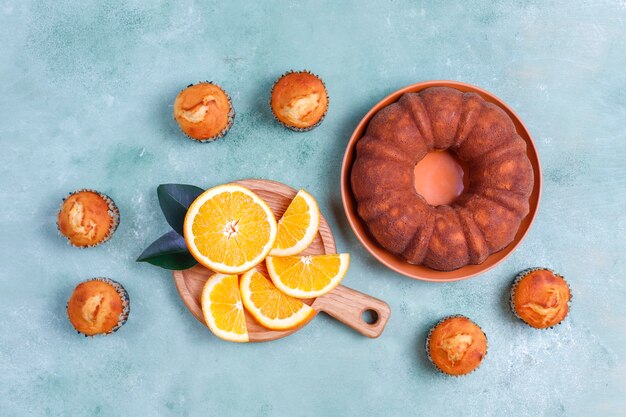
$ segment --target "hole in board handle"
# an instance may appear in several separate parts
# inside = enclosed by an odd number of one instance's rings
[[[377,323],[379,318],[378,312],[372,309],[368,309],[363,311],[361,317],[364,322],[370,325],[373,325]]]

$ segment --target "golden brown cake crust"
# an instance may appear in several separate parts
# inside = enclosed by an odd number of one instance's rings
[[[516,315],[530,326],[541,329],[551,327],[560,323],[568,315],[571,296],[568,284],[562,277],[547,269],[534,269],[516,279],[512,292],[511,304]]]
[[[58,228],[61,234],[67,237],[71,244],[80,247],[84,247],[96,245],[106,240],[117,225],[117,217],[112,211],[112,203],[108,197],[94,191],[86,190],[82,190],[72,194],[65,199],[58,214]]]
[[[464,316],[454,316],[443,320],[434,327],[429,334],[427,341],[427,352],[430,359],[437,368],[447,374],[456,376],[467,374],[478,368],[487,352],[487,339],[480,327]]]
[[[275,83],[272,90],[270,104],[274,115],[280,122],[289,127],[301,129],[305,129],[313,127],[321,121],[325,115],[328,107],[328,97],[326,89],[322,81],[315,75],[305,71],[300,72],[291,72],[284,75]]]
[[[82,333],[89,336],[102,333],[110,333],[120,322],[123,318],[124,306],[125,301],[115,286],[107,282],[96,279],[81,283],[75,289],[68,303],[67,309],[70,322],[78,332]]]
[[[234,113],[230,99],[222,88],[212,83],[205,82],[190,86],[179,93],[174,104],[174,116],[182,131],[190,138],[202,141],[214,140],[224,135],[233,124]]]
[[[521,222],[529,211],[528,200],[534,184],[533,170],[526,153],[526,143],[516,132],[512,120],[500,107],[487,102],[475,93],[465,93],[449,87],[431,87],[416,93],[406,93],[398,101],[383,108],[372,117],[365,134],[356,144],[356,156],[351,173],[351,184],[359,215],[366,224],[370,233],[380,245],[409,262],[444,271],[457,269],[469,264],[480,264],[490,255],[504,248],[513,240]],[[468,167],[469,187],[451,206],[431,206],[414,190],[414,167],[427,153],[436,150],[450,150]]]

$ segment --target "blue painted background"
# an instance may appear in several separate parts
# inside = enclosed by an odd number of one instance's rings
[[[449,2],[389,1],[311,2],[96,1],[64,1],[0,0],[0,416],[246,415],[251,416],[422,415],[461,416],[581,416],[626,414],[626,3],[622,1],[476,1]],[[383,96],[405,85],[431,79],[452,79],[476,84],[503,98],[518,112],[535,138],[543,164],[545,185],[539,216],[526,240],[506,262],[479,278],[446,284],[415,282],[383,268],[359,245],[344,216],[339,193],[340,163],[348,137],[364,113]],[[392,317],[382,338],[370,341],[328,317],[320,317],[292,337],[268,344],[235,345],[219,341],[184,308],[168,272],[134,261],[144,247],[169,228],[158,210],[155,188],[161,182],[184,182],[206,187],[245,177],[267,178],[306,188],[316,196],[336,235],[339,249],[352,253],[352,265],[344,284],[384,299],[392,306]],[[526,327],[510,314],[505,300],[513,275],[522,269],[536,265],[555,268],[570,281],[575,296],[571,315],[557,330],[537,331]],[[66,318],[65,303],[78,281],[103,275],[123,282],[133,302],[129,322],[114,336],[87,340],[75,334]],[[480,370],[459,380],[437,374],[424,356],[423,343],[427,329],[443,315],[464,313],[481,325],[489,337],[489,352]],[[122,223],[110,243],[81,252],[69,246],[56,233],[55,213],[66,192],[89,186],[113,196],[121,211]],[[325,123],[306,135],[287,131],[273,122],[267,102],[272,81],[287,69],[310,69],[323,77],[332,99]],[[183,138],[171,116],[174,97],[187,84],[205,79],[217,81],[230,93],[238,116],[225,139],[204,146]]]

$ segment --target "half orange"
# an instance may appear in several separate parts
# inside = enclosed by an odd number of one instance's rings
[[[227,274],[239,274],[252,268],[262,262],[273,246],[276,238],[277,230],[277,223],[271,210],[263,200],[250,190],[237,184],[226,184],[209,189],[199,196],[189,207],[184,222],[184,235],[189,251],[199,263],[212,270]]]

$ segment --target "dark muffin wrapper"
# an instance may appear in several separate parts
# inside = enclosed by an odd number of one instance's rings
[[[279,77],[277,78],[272,87],[270,94],[269,105],[270,103],[270,109],[275,120],[284,127],[290,130],[297,132],[307,132],[312,130],[319,126],[322,123],[326,116],[330,105],[330,97],[328,91],[324,82],[321,77],[314,73],[308,70],[302,70],[298,71],[294,70],[289,70],[284,73]],[[327,101],[327,106],[324,112],[318,121],[314,124],[308,127],[302,128],[292,126],[280,120],[274,112],[274,110],[271,105],[271,98],[273,94],[275,87],[280,80],[284,77],[288,75],[295,73],[305,73],[310,74],[314,76],[321,81],[324,87],[326,93]]]
[[[112,329],[107,332],[98,333],[93,335],[88,335],[77,330],[76,329],[77,333],[84,335],[86,337],[93,337],[99,335],[109,335],[114,333],[127,322],[130,311],[130,299],[128,293],[122,285],[118,282],[108,278],[102,277],[97,277],[81,282],[82,283],[96,280],[101,281],[113,286],[119,295],[122,301],[122,305],[123,309],[119,317],[116,325]],[[69,306],[69,300],[66,306],[66,311]],[[69,313],[68,316],[69,319]]]
[[[221,85],[211,81],[201,81],[196,84],[199,84],[210,84],[215,86],[219,88],[226,96],[228,100],[230,106],[230,110],[228,116],[228,121],[226,127],[223,129],[216,135],[212,137],[204,139],[193,138],[186,133],[179,127],[184,136],[189,139],[195,142],[204,143],[208,143],[213,142],[225,136],[233,126],[236,114],[230,95],[226,91]],[[189,84],[185,89],[181,90],[181,92],[190,87],[195,84]]]
[[[425,348],[427,356],[429,360],[437,370],[439,373],[444,375],[458,378],[459,377],[463,377],[471,374],[482,366],[482,362],[486,356],[488,352],[488,339],[486,334],[482,328],[467,316],[459,314],[454,314],[442,318],[435,324],[431,327],[426,338],[425,344]],[[483,358],[476,368],[469,372],[464,374],[457,375],[453,375],[445,372],[435,363],[430,354],[430,340],[431,336],[435,329],[437,327],[445,321],[454,318],[464,318],[469,320],[479,328],[485,337],[486,341],[486,347],[485,354]]]
[[[120,224],[120,213],[118,208],[112,198],[105,194],[93,189],[84,188],[68,193],[63,199],[57,213],[57,230],[60,236],[66,239],[71,246],[81,249],[96,247],[110,240]],[[112,220],[109,230],[105,236],[101,241],[94,244],[80,246],[75,244],[66,236],[60,230],[58,219],[66,200],[73,195],[83,192],[92,192],[104,199],[108,206],[108,213]]]
[[[515,277],[510,290],[509,299],[509,303],[512,313],[527,326],[537,330],[543,330],[552,329],[562,324],[569,314],[569,310],[571,309],[571,302],[573,297],[570,285],[564,277],[550,268],[540,267],[530,267],[519,272]],[[568,314],[559,322],[551,326],[543,328],[538,328],[531,325],[524,320],[518,313],[515,307],[514,300],[515,292],[521,280],[531,273],[540,270],[546,270],[563,279],[568,287],[570,298],[568,302]]]

